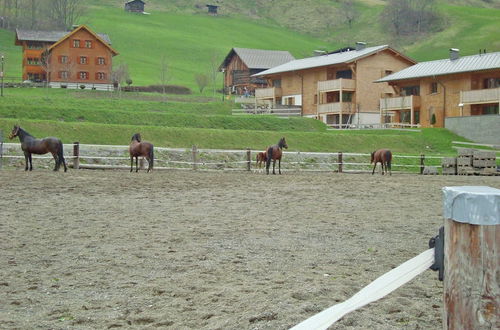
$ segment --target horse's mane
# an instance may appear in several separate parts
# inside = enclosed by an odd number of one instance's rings
[[[135,141],[140,142],[141,142],[140,134],[138,133],[137,133],[133,135],[131,141],[137,140]]]
[[[18,136],[20,131],[21,132],[22,132],[24,136],[29,136],[34,138],[35,137],[26,131],[27,130],[22,129],[19,125],[18,128]]]

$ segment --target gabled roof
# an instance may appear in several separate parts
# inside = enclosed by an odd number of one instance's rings
[[[86,26],[84,25],[80,25],[69,33],[68,33],[55,43],[48,48],[49,51],[54,48],[58,46],[60,44],[65,40],[69,38],[74,34],[81,30],[85,30],[92,35],[98,40],[102,42],[114,55],[118,55],[118,52],[111,47],[109,43],[108,43],[95,33]]]
[[[279,73],[302,70],[339,64],[350,63],[360,59],[377,53],[384,50],[389,50],[401,57],[412,63],[416,63],[416,62],[393,49],[387,45],[380,45],[382,46],[369,47],[359,50],[354,50],[318,56],[295,60],[256,74],[253,76],[260,76]]]
[[[130,4],[136,2],[142,2],[140,3],[145,4],[145,2],[141,0],[132,0],[125,3],[126,4]]]
[[[296,59],[287,51],[265,50],[258,49],[236,48],[232,48],[220,66],[219,69],[227,67],[233,56],[237,55],[249,69],[268,69]]]
[[[432,61],[422,62],[389,75],[378,80],[375,82],[384,82],[402,80],[421,78],[425,77],[445,75],[468,72],[495,69],[500,69],[500,52],[494,52],[496,53],[491,53],[466,56],[453,60],[449,59],[444,59]]]
[[[58,41],[70,32],[68,31],[44,31],[28,30],[24,30],[16,29],[16,41],[31,41],[50,42],[54,42],[54,43]],[[104,41],[110,45],[111,43],[109,36],[106,34],[96,34]]]

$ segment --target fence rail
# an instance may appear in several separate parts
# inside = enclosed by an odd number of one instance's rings
[[[155,147],[155,169],[173,169],[211,171],[215,170],[236,171],[263,171],[256,164],[255,157],[259,150],[247,149],[243,150],[199,149],[194,146],[191,148],[171,148]],[[373,166],[370,162],[370,153],[350,153],[338,152],[334,153],[318,152],[285,151],[281,165],[283,170],[298,172],[326,172],[367,173],[372,171]],[[64,144],[65,156],[69,166],[75,169],[85,168],[90,169],[130,169],[130,159],[127,145],[101,145],[81,144],[77,142],[71,144]],[[394,172],[403,173],[423,173],[424,166],[440,166],[443,156],[407,155],[393,155],[393,166]],[[2,149],[0,146],[0,162],[6,167],[24,167],[24,156],[18,143],[3,143]],[[51,155],[33,155],[33,159],[39,160],[34,166],[50,168],[54,164]],[[141,159],[141,168],[145,169],[146,161]]]

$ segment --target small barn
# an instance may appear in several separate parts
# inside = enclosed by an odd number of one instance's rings
[[[137,12],[141,13],[144,12],[145,6],[145,2],[141,0],[133,0],[126,3],[125,4],[125,11],[132,12]]]
[[[212,15],[217,15],[218,13],[218,6],[216,5],[207,4],[206,6],[208,9],[208,13]]]

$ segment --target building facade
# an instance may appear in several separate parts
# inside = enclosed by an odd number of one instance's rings
[[[266,79],[270,87],[257,89],[255,93],[257,103],[267,102],[271,107],[288,106],[299,106],[303,116],[316,118],[333,127],[339,128],[375,124],[379,124],[379,98],[384,95],[393,93],[392,89],[388,89],[388,84],[375,84],[375,80],[415,64],[414,61],[386,45],[366,48],[364,43],[357,43],[356,49],[352,50],[296,60],[254,75]]]
[[[492,53],[483,53],[470,56],[460,57],[458,49],[450,49],[450,58],[434,61],[422,62],[378,80],[378,82],[387,83],[394,89],[396,95],[380,98],[380,115],[383,122],[406,125],[413,124],[419,124],[425,127],[444,127],[445,119],[451,117],[486,115],[498,115],[500,100],[500,52]]]
[[[82,24],[69,32],[65,31],[36,31],[16,30],[16,44],[23,47],[23,79],[38,82],[48,82],[51,87],[78,88],[88,88],[106,90],[111,90],[113,87],[111,74],[112,70],[112,58],[118,54],[111,46],[108,35],[98,35]]]

